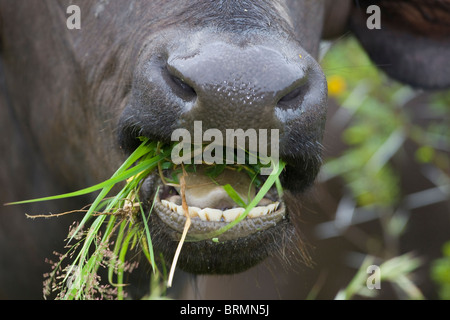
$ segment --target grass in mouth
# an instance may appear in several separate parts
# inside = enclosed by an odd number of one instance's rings
[[[172,149],[175,145],[165,146],[141,137],[141,144],[109,179],[96,185],[78,191],[60,195],[11,203],[7,205],[47,201],[78,196],[100,191],[94,202],[83,209],[54,215],[43,215],[27,216],[31,218],[54,217],[75,212],[86,212],[80,223],[73,226],[67,238],[66,253],[59,255],[59,261],[54,264],[53,269],[47,276],[43,295],[49,296],[56,293],[56,298],[65,300],[103,298],[116,298],[120,300],[125,298],[125,273],[133,270],[133,265],[127,262],[127,254],[138,248],[142,251],[153,270],[154,278],[167,279],[167,287],[171,286],[176,263],[191,223],[190,217],[186,213],[186,224],[168,275],[163,263],[162,271],[157,268],[148,222],[153,206],[146,215],[139,197],[139,191],[143,180],[156,170],[164,183],[179,184],[184,212],[189,212],[185,197],[185,183],[184,178],[189,170],[195,169],[195,165],[175,166],[170,159]],[[279,177],[284,168],[284,163],[280,161],[274,164],[273,173],[263,183],[258,177],[262,165],[236,165],[239,170],[244,170],[252,177],[252,182],[259,187],[259,191],[249,203],[245,203],[231,185],[223,186],[230,197],[240,206],[245,207],[245,212],[234,221],[212,233],[203,235],[201,239],[189,239],[189,241],[198,241],[208,239],[216,241],[218,236],[230,229],[243,220],[248,214],[264,197],[275,183],[280,195],[282,191]],[[168,181],[162,174],[163,170],[182,170],[181,178]],[[100,267],[107,267],[109,284],[100,286],[98,272]],[[224,165],[212,165],[208,174],[213,179],[224,170]],[[123,188],[114,196],[108,196],[115,185],[126,182]],[[164,293],[165,287],[160,291]]]

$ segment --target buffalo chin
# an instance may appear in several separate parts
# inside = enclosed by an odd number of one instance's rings
[[[208,274],[215,275],[240,273],[260,263],[269,257],[279,256],[290,265],[295,261],[302,261],[308,264],[309,258],[300,234],[291,221],[290,212],[298,216],[298,197],[292,196],[287,189],[282,199],[275,199],[280,201],[280,206],[270,215],[253,219],[246,218],[229,230],[216,238],[209,236],[212,231],[224,226],[227,222],[204,222],[198,218],[191,218],[194,222],[191,227],[197,223],[197,237],[194,239],[188,235],[187,239],[184,243],[177,262],[177,267],[184,271],[194,274]],[[144,208],[147,212],[153,207],[148,223],[156,256],[161,254],[166,264],[172,262],[180,240],[186,218],[175,212],[171,212],[161,203],[160,196],[165,193],[161,191],[160,180],[156,173],[144,180],[141,190],[141,199],[149,199]],[[199,232],[203,227],[205,231],[203,239],[198,240]],[[160,191],[156,195],[156,190]]]
[[[233,274],[243,272],[282,250],[286,242],[291,242],[295,236],[294,226],[286,219],[275,226],[260,232],[254,233],[246,237],[220,242],[216,242],[211,239],[191,242],[189,241],[185,242],[181,251],[177,264],[178,267],[184,271],[194,274]],[[155,234],[153,243],[155,250],[161,252],[166,262],[171,262],[173,258],[179,241],[173,240],[180,237],[180,233],[171,228],[156,215],[152,215],[150,223]]]

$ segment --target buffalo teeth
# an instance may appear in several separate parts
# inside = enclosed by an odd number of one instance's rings
[[[240,215],[244,213],[245,209],[243,208],[233,208],[235,209],[231,209],[223,211],[223,217],[226,223],[227,222],[231,222],[237,219]]]
[[[173,211],[176,211],[176,204],[170,201],[165,200],[161,200],[161,203],[167,208],[168,208]]]
[[[192,218],[200,216],[199,215],[199,211],[201,211],[201,209],[197,207],[188,207],[189,212],[189,216]]]
[[[243,207],[230,209],[224,211],[217,209],[210,208],[206,208],[202,209],[197,207],[188,207],[189,216],[192,218],[196,218],[197,217],[203,221],[221,221],[230,222],[234,221],[241,215],[246,211]],[[256,218],[270,214],[278,210],[280,204],[279,202],[275,202],[265,206],[259,206],[252,209],[246,217],[250,219]],[[161,204],[165,207],[178,214],[184,216],[185,214],[182,205],[178,205],[174,202],[165,200],[161,200]]]
[[[278,209],[279,205],[279,202],[276,202],[267,206],[269,208],[269,212],[267,213],[271,213],[274,212]]]
[[[178,205],[177,205],[174,203],[169,201],[169,209],[175,212],[178,212]]]
[[[248,215],[249,218],[256,218],[261,216],[266,215],[269,213],[269,208],[266,206],[262,207],[256,207],[251,210]]]
[[[172,211],[179,213],[177,214],[182,215],[184,216],[185,215],[183,207],[180,205],[175,205],[174,208],[175,206],[175,210]]]
[[[166,200],[161,200],[162,205],[163,205],[168,208],[170,209],[170,202]]]
[[[198,214],[201,220],[206,221],[220,221],[222,218],[223,211],[218,209],[217,209],[206,208],[199,211]]]

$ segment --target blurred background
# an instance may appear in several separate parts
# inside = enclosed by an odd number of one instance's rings
[[[330,100],[326,133],[324,140],[325,162],[316,187],[304,198],[303,221],[306,237],[312,246],[311,254],[314,264],[311,268],[299,262],[286,263],[272,259],[253,269],[239,275],[216,277],[197,276],[191,279],[182,296],[187,298],[210,299],[357,299],[365,298],[392,299],[450,299],[450,164],[449,160],[450,138],[449,122],[450,108],[450,91],[432,92],[417,91],[391,80],[376,68],[352,37],[343,37],[337,41],[323,44],[324,53],[321,63],[328,80]],[[368,279],[373,273],[366,271],[371,264],[379,267],[381,288],[370,290],[366,287]]]

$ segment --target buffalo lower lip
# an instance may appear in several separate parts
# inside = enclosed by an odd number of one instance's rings
[[[275,226],[285,218],[285,205],[280,202],[278,209],[268,214],[252,218],[247,217],[235,225],[235,226],[216,237],[220,241],[224,241],[233,240],[246,237],[258,232],[261,232]],[[154,209],[160,219],[169,227],[181,234],[185,226],[186,221],[186,217],[170,209],[157,198],[154,204]],[[222,221],[204,221],[199,218],[193,218],[188,232],[188,236],[198,239],[208,240],[207,235],[211,234],[228,225],[230,222]]]

